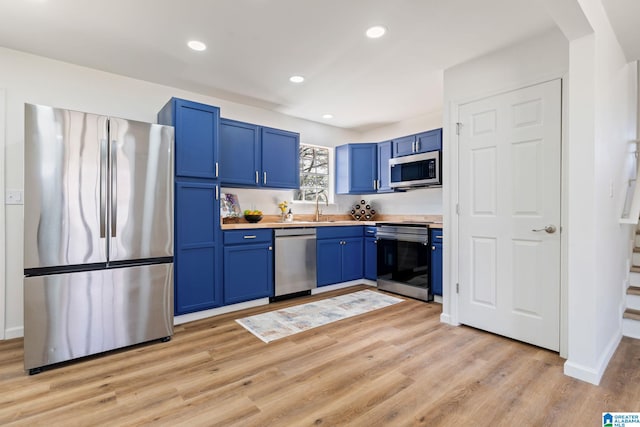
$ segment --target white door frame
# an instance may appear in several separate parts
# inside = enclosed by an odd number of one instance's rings
[[[561,274],[560,289],[560,357],[568,358],[568,311],[567,290],[568,286],[567,265],[567,230],[566,223],[568,202],[567,195],[567,181],[568,149],[566,129],[568,82],[568,78],[565,74],[560,76],[547,76],[547,78],[488,92],[481,95],[451,101],[448,128],[449,136],[449,143],[447,149],[449,160],[445,167],[449,167],[449,220],[450,227],[445,227],[445,245],[451,249],[445,252],[445,264],[448,251],[450,255],[448,289],[449,301],[448,305],[449,311],[448,316],[442,316],[441,320],[452,325],[459,325],[459,301],[456,286],[459,281],[459,217],[456,212],[459,201],[459,138],[456,132],[456,123],[458,119],[460,106],[486,98],[559,79],[562,83],[561,151],[562,155],[561,168],[561,231],[560,270]]]
[[[6,102],[5,89],[0,88],[0,180],[0,198],[2,209],[0,209],[0,272],[3,272],[0,275],[0,340],[5,340],[6,320],[6,282],[7,278],[6,267],[6,243],[5,238],[6,224],[5,184],[5,175],[6,167],[5,162],[6,114]]]

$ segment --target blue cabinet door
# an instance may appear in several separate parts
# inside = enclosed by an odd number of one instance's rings
[[[262,243],[256,244],[225,245],[224,250],[224,304],[236,303],[273,296],[273,258],[272,245]]]
[[[415,152],[415,143],[416,139],[414,134],[409,136],[402,137],[392,140],[392,157],[399,157],[414,154]]]
[[[442,295],[442,288],[443,276],[442,272],[443,268],[443,257],[442,234],[442,230],[431,229],[431,242],[432,242],[430,264],[431,267],[430,272],[430,282],[432,289],[432,293],[435,295]]]
[[[261,130],[261,154],[262,176],[260,177],[261,187],[280,188],[298,189],[300,185],[299,160],[299,134],[291,132],[263,127]]]
[[[376,238],[372,237],[364,237],[364,278],[371,280],[377,280],[377,247]]]
[[[221,292],[215,282],[216,270],[217,246],[199,247],[177,249],[174,261],[175,272],[174,305],[174,311],[176,315],[199,311],[216,307],[221,305]]]
[[[377,144],[350,144],[350,193],[354,194],[358,194],[375,192],[375,182],[377,179]]]
[[[203,178],[213,179],[217,178],[218,167],[218,140],[219,108],[182,99],[172,98],[158,114],[159,123],[174,126],[175,130],[175,175],[180,177]]]
[[[373,143],[363,143],[359,144],[347,144],[336,148],[336,194],[360,194],[375,193],[376,184],[378,177],[377,144]]]
[[[442,128],[441,128],[421,133],[416,135],[416,152],[419,153],[440,150],[442,149]]]
[[[219,236],[219,202],[217,198],[218,190],[217,185],[211,182],[198,182],[177,180],[175,196],[175,254],[174,267],[175,271],[174,292],[175,314],[182,314],[216,307],[222,305],[221,272],[221,262]]]
[[[222,185],[235,186],[258,186],[258,179],[261,171],[260,156],[260,134],[258,126],[246,123],[225,119],[220,119],[219,141],[220,161],[220,178]]]
[[[317,259],[317,285],[322,286],[342,282],[342,248],[341,239],[324,239],[316,241]]]
[[[390,186],[390,174],[389,161],[392,156],[392,145],[391,141],[377,143],[377,171],[378,175],[377,188],[377,193],[392,192],[393,190]]]
[[[397,138],[392,141],[392,157],[400,157],[408,155],[433,151],[442,149],[442,128],[432,130],[413,135]]]
[[[348,238],[342,239],[342,281],[346,281],[355,280],[363,278],[363,265],[364,261],[363,238],[360,237],[356,238]]]

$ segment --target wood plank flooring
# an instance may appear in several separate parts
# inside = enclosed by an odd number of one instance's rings
[[[359,286],[315,296],[277,303],[177,326],[171,342],[147,344],[63,365],[30,377],[23,371],[22,339],[0,342],[0,425],[121,426],[125,425],[292,426],[601,426],[602,411],[640,411],[640,341],[624,338],[599,387],[563,376],[563,360],[555,353],[467,327],[452,327],[439,322],[440,305],[410,300],[266,344],[237,324],[234,319],[286,306],[368,288]]]

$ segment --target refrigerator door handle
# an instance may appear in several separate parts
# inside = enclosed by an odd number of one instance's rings
[[[117,154],[117,141],[113,140],[111,144],[111,169],[110,167],[111,178],[111,237],[116,237],[117,219]]]
[[[108,157],[107,156],[107,139],[100,139],[100,168],[99,172],[100,198],[100,205],[99,209],[100,221],[100,238],[106,238],[106,214],[107,180],[106,174]]]

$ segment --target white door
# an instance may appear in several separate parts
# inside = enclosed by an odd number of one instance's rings
[[[561,99],[561,81],[555,80],[462,105],[459,109],[460,134],[459,146],[459,319],[461,323],[553,350],[559,351],[560,277]]]

